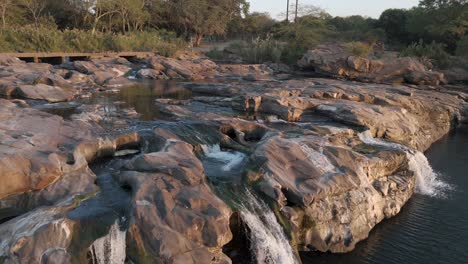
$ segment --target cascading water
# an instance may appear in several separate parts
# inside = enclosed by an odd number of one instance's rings
[[[231,170],[242,162],[245,157],[246,156],[242,153],[233,151],[222,151],[220,147],[220,145],[214,145],[210,146],[206,145],[202,145],[201,147],[206,157],[207,157],[221,161],[224,165],[222,166],[222,170],[225,171],[229,171]]]
[[[104,237],[98,239],[91,245],[90,250],[92,257],[92,264],[122,264],[125,262],[126,254],[126,231],[120,230],[120,226],[118,222],[117,222],[111,226],[108,234]]]
[[[438,178],[438,174],[434,172],[428,161],[426,157],[422,152],[415,150],[409,148],[400,144],[387,142],[383,140],[374,138],[370,131],[366,131],[359,134],[360,140],[366,144],[370,145],[381,146],[392,149],[397,149],[401,150],[405,152],[407,156],[409,169],[415,174],[416,178],[416,191],[422,194],[432,196],[444,196],[444,191],[450,189],[450,185],[446,184]]]
[[[278,222],[274,213],[265,203],[260,200],[250,191],[246,190],[239,207],[241,218],[248,227],[250,231],[251,250],[259,264],[290,264],[297,263],[293,250],[286,237],[281,226]]]
[[[239,188],[235,188],[236,203],[243,221],[247,226],[249,231],[251,248],[250,249],[258,264],[293,264],[298,262],[293,250],[286,236],[273,211],[246,186],[239,186]],[[205,164],[205,168],[214,169],[215,165],[222,170],[206,171],[207,175],[215,182],[226,175],[215,175],[219,173],[239,177],[242,172],[241,167],[247,155],[234,151],[222,151],[219,145],[209,146],[204,145],[202,148],[207,158],[217,163],[215,164]],[[234,179],[227,185],[232,186]],[[238,171],[237,175],[231,173]],[[221,184],[218,188],[223,188]],[[220,190],[221,194],[224,191]]]

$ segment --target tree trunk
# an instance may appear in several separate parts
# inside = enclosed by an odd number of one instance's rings
[[[203,34],[197,33],[195,36],[194,43],[193,43],[195,47],[199,47],[203,39]]]
[[[298,14],[298,0],[296,0],[295,13],[295,17],[294,22],[297,22]]]

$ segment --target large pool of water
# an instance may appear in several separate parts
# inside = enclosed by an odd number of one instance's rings
[[[400,214],[393,218],[380,223],[371,233],[368,240],[359,243],[355,251],[347,254],[324,254],[306,253],[301,255],[304,264],[330,263],[363,264],[399,264],[408,263],[417,264],[438,263],[442,264],[463,263],[468,263],[468,128],[461,128],[433,145],[426,154],[434,170],[440,174],[439,178],[452,186],[451,190],[446,191],[445,198],[416,194],[412,198],[402,210]]]

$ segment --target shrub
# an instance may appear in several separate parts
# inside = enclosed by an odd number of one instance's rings
[[[355,56],[364,57],[366,57],[372,53],[373,53],[373,45],[367,43],[361,42],[351,42],[346,44],[347,49]]]
[[[446,68],[450,63],[450,56],[445,50],[445,44],[433,42],[430,44],[425,44],[422,40],[418,43],[413,43],[403,50],[400,54],[401,57],[416,57],[420,59],[424,63],[430,62],[440,68]]]
[[[252,41],[248,42],[236,42],[230,45],[228,49],[235,54],[241,57],[245,62],[250,63],[278,62],[280,63],[283,52],[283,45],[279,42],[268,37],[264,39],[257,38]]]
[[[211,51],[206,52],[206,56],[207,56],[212,59],[217,60],[223,60],[225,59],[225,55],[223,51],[216,47],[210,50]],[[1,41],[0,44],[1,46]]]
[[[0,52],[100,52],[113,51],[117,52],[122,51],[153,51],[165,56],[169,56],[186,47],[186,43],[182,40],[178,38],[172,33],[164,31],[156,31],[130,32],[125,34],[103,33],[99,33],[92,34],[92,31],[78,30],[66,30],[62,31],[55,28],[41,26],[37,28],[32,26],[26,26],[13,29],[5,29],[0,34]]]

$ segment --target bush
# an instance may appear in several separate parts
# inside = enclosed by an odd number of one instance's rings
[[[347,49],[355,56],[364,57],[366,57],[372,53],[373,53],[373,45],[371,44],[366,43],[362,42],[351,42],[346,44]]]
[[[210,51],[206,52],[206,56],[207,56],[212,59],[217,60],[223,60],[225,59],[225,55],[223,51],[216,47],[216,48],[211,49]]]
[[[232,44],[228,47],[229,50],[243,59],[245,62],[250,63],[279,62],[280,62],[282,57],[283,49],[283,45],[279,42],[268,37],[265,39],[258,38],[250,42],[236,42]]]
[[[76,30],[66,30],[62,31],[54,28],[46,27],[40,27],[26,26],[13,29],[5,29],[0,34],[0,52],[101,52],[112,51],[116,52],[125,51],[129,51],[156,52],[165,56],[169,56],[186,47],[186,43],[170,32],[160,31],[129,32],[125,34],[103,33],[98,33],[92,34],[92,31]]]
[[[445,44],[433,42],[430,44],[426,44],[421,41],[418,43],[414,43],[409,46],[403,50],[400,54],[401,57],[415,57],[419,58],[423,62],[430,62],[440,68],[446,68],[450,63],[450,56],[445,50]]]

